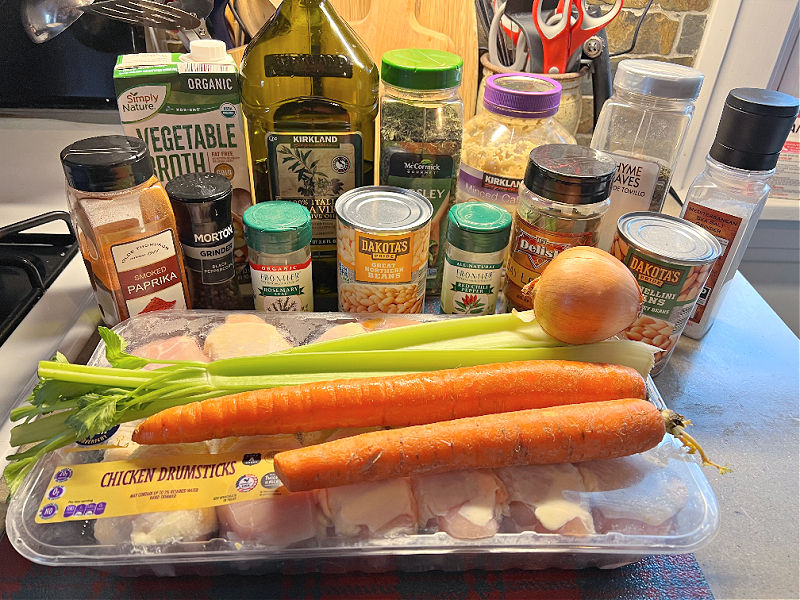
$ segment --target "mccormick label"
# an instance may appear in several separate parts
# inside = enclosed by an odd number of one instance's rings
[[[452,204],[456,178],[455,167],[453,157],[449,155],[421,154],[396,150],[389,155],[388,174],[381,173],[382,184],[399,187],[415,191],[427,198],[433,206],[433,211],[426,285],[427,292],[438,294],[441,288],[441,272],[444,253],[440,241],[444,237],[446,229],[446,221],[444,217]]]
[[[156,457],[55,467],[53,476],[46,489],[35,518],[36,523],[53,523],[66,521],[126,516],[153,512],[197,509],[271,497],[279,493],[280,482],[274,472],[272,460],[257,453],[229,453],[216,455],[185,455],[169,457]]]
[[[164,183],[180,175],[199,172],[212,172],[226,177],[233,186],[232,213],[233,217],[235,266],[240,296],[247,299],[252,296],[247,257],[247,248],[242,229],[242,216],[247,207],[253,204],[237,71],[234,64],[200,63],[182,62],[180,54],[151,53],[119,56],[114,72],[114,81],[121,120],[126,135],[138,137],[146,143],[153,161],[155,174]]]
[[[462,162],[459,169],[458,184],[459,196],[463,196],[463,200],[472,200],[492,203],[500,205],[507,209],[513,215],[516,210],[518,191],[522,179],[508,177],[484,172],[467,165]]]
[[[343,192],[363,185],[362,160],[362,141],[360,132],[336,133],[308,133],[298,134],[270,132],[266,137],[270,176],[274,199],[297,202],[306,207],[312,215],[312,255],[317,256],[334,256],[336,251],[336,219],[334,207],[335,201]]]
[[[539,228],[516,215],[509,257],[506,262],[506,275],[507,279],[506,300],[519,310],[528,310],[532,309],[531,298],[522,294],[522,287],[539,277],[546,266],[561,252],[573,246],[592,246],[597,244],[593,232],[573,234],[549,231]]]
[[[111,251],[127,310],[130,316],[168,308],[186,309],[187,305],[173,231],[168,229],[151,236],[134,241],[113,245]]]
[[[311,257],[303,263],[290,265],[265,265],[250,263],[252,282],[256,309],[265,312],[280,311],[278,312],[295,311],[313,312],[312,270]]]
[[[627,339],[645,342],[661,349],[655,354],[655,365],[650,374],[657,375],[666,364],[687,322],[695,307],[696,302],[712,268],[712,264],[688,266],[671,263],[668,259],[660,260],[643,253],[617,235],[612,242],[611,254],[626,264],[639,283],[644,299],[642,314],[635,322],[622,333]]]
[[[495,311],[498,293],[502,277],[502,263],[490,264],[459,261],[445,255],[443,280],[445,284],[442,289],[441,304],[444,312],[450,314],[467,314],[472,315],[493,314]]]

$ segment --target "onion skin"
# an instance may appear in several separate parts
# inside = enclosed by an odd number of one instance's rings
[[[533,286],[533,306],[537,321],[545,332],[562,342],[572,344],[583,344],[601,341],[613,336],[630,326],[640,315],[643,303],[643,296],[638,282],[626,265],[608,253],[593,247],[577,246],[561,252],[547,266]]]

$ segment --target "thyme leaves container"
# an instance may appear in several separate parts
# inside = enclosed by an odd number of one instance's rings
[[[267,312],[278,311],[313,311],[313,298],[311,252],[312,227],[310,212],[303,205],[286,201],[273,201],[256,204],[246,210],[243,220],[245,237],[247,241],[256,310]]]
[[[619,166],[611,196],[611,208],[600,230],[599,248],[608,251],[615,233],[617,221],[623,214],[634,211],[661,211],[666,197],[677,158],[694,111],[694,102],[698,97],[704,77],[700,71],[681,65],[652,60],[631,59],[620,61],[614,80],[614,93],[603,106],[591,141],[591,147],[614,154]]]
[[[610,203],[609,196],[617,165],[611,155],[581,146],[560,144],[542,145],[531,152],[524,180],[520,186],[518,207],[514,222],[511,245],[506,263],[506,280],[503,293],[508,307],[526,311],[532,308],[531,298],[522,291],[525,285],[536,279],[553,258],[563,251],[574,246],[597,246],[597,232]]]
[[[460,158],[464,117],[463,101],[459,95],[463,62],[459,56],[440,50],[411,48],[388,51],[383,55],[381,72],[384,88],[380,111],[380,184],[415,190],[428,199],[433,207],[426,287],[428,293],[439,293],[441,286],[441,273],[443,253],[442,240],[447,221],[445,217],[454,199]]]
[[[421,313],[424,304],[430,233],[433,207],[429,200],[417,192],[389,186],[368,186],[348,191],[340,196],[335,205],[337,220],[337,251],[339,310],[343,312],[364,313]]]
[[[455,313],[474,315],[491,314],[495,312],[499,289],[502,284],[502,270],[508,245],[512,219],[511,215],[502,207],[486,203],[470,202],[453,205],[448,214],[441,305],[443,313]]]

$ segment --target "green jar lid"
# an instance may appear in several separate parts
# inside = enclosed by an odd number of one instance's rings
[[[487,253],[500,251],[506,247],[509,241],[510,231],[512,223],[512,216],[506,209],[493,204],[478,202],[467,202],[454,205],[449,211],[446,238],[448,242],[460,249],[469,252]]]
[[[382,65],[381,72],[383,81],[397,87],[419,90],[430,90],[454,88],[461,84],[463,61],[458,55],[441,50],[409,48],[386,51],[382,56]]]
[[[248,208],[243,215],[244,233],[247,245],[255,251],[270,254],[282,254],[299,250],[311,243],[312,235],[311,216],[307,208],[295,202],[281,201],[267,201],[259,203]]]

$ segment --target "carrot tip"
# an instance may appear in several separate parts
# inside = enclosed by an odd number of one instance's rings
[[[712,466],[718,469],[720,474],[724,474],[733,471],[730,467],[720,465],[710,460],[699,443],[689,434],[685,431],[685,427],[692,424],[692,422],[676,412],[669,409],[661,410],[665,423],[666,430],[680,441],[688,450],[689,455],[697,452],[701,458],[703,466]]]

